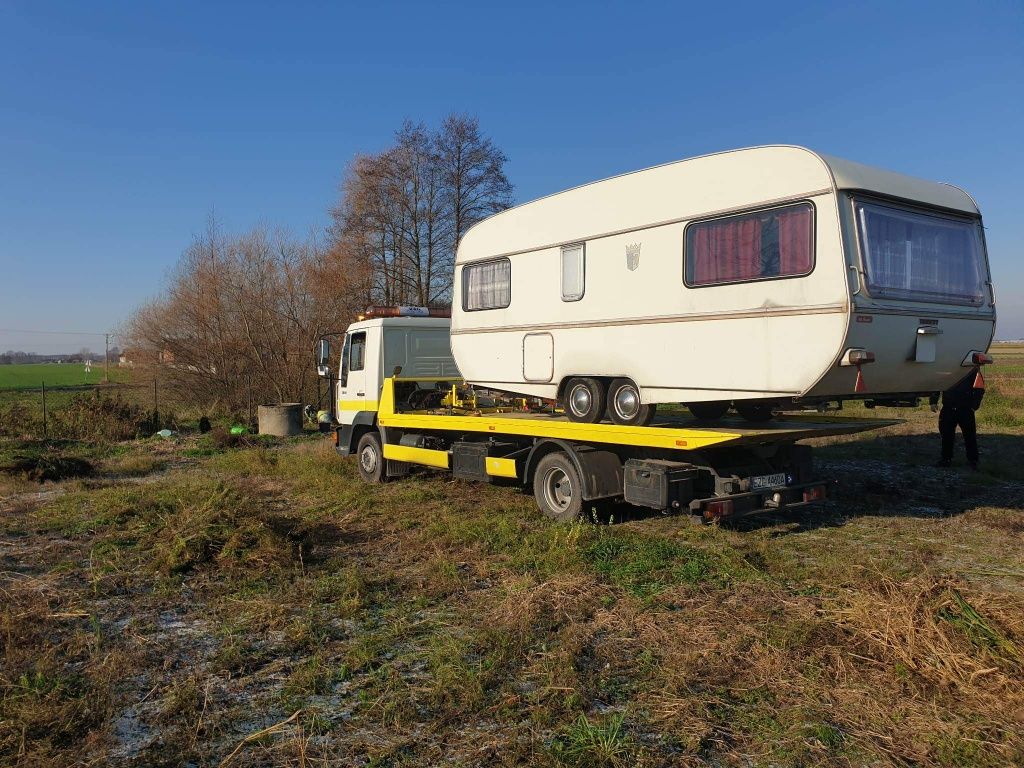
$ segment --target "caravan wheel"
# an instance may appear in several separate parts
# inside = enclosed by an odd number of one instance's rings
[[[755,422],[762,422],[770,420],[773,415],[773,406],[771,402],[748,401],[737,401],[734,406],[739,415],[748,421]]]
[[[642,405],[638,387],[629,379],[622,378],[613,380],[608,390],[607,409],[612,421],[617,424],[624,425],[639,425],[644,426],[650,423],[656,413],[656,405]]]
[[[686,406],[695,418],[701,420],[716,420],[722,418],[727,412],[730,404],[726,401],[708,401],[710,402],[691,403]]]
[[[603,384],[599,380],[591,378],[573,378],[566,385],[563,398],[565,412],[571,421],[585,423],[597,423],[603,418],[605,407],[605,393]]]

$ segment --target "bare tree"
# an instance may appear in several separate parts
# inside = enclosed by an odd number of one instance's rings
[[[508,157],[481,133],[478,118],[466,115],[452,114],[445,118],[435,140],[446,196],[446,204],[452,227],[452,236],[456,247],[467,230],[483,219],[511,206],[513,188],[503,169]]]
[[[443,306],[450,302],[455,254],[460,239],[471,225],[510,205],[512,188],[504,173],[505,155],[482,133],[476,118],[451,114],[434,133],[422,124],[406,121],[396,133],[394,145],[380,153],[355,157],[346,172],[325,244],[313,239],[304,241],[260,227],[238,236],[227,236],[211,217],[204,232],[187,248],[167,281],[164,295],[141,306],[131,318],[125,336],[140,369],[154,371],[185,402],[234,411],[253,401],[309,401],[314,380],[311,355],[316,338],[324,332],[338,330],[360,309],[371,303]]]
[[[422,124],[405,122],[396,134],[395,145],[378,154],[358,156],[348,167],[342,184],[340,201],[331,211],[333,223],[328,232],[332,257],[349,266],[364,265],[366,303],[442,305],[450,304],[455,252],[464,232],[478,221],[511,205],[512,186],[503,172],[506,156],[481,132],[476,118],[453,114],[444,120],[439,131],[433,134]]]

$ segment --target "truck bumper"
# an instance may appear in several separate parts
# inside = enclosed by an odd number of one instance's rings
[[[783,487],[733,494],[726,496],[695,499],[689,503],[690,513],[700,517],[707,522],[715,522],[765,513],[801,508],[822,502],[827,499],[827,485],[823,480]]]

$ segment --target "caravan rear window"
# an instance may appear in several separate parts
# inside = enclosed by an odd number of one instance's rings
[[[983,269],[982,248],[978,222],[971,220],[933,214],[870,202],[858,201],[856,207],[859,232],[869,294],[876,297],[947,303],[980,305],[983,298]]]
[[[510,305],[511,289],[511,266],[508,257],[464,266],[462,272],[463,310],[468,311],[506,308]]]
[[[690,287],[800,276],[811,272],[814,260],[814,208],[810,202],[728,216],[689,224],[685,234],[685,258],[684,281]]]

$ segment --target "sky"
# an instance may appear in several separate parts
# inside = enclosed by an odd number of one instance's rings
[[[53,352],[102,347],[102,337],[25,334],[23,330],[113,331],[139,303],[158,295],[169,270],[212,213],[229,232],[265,223],[301,235],[324,230],[345,167],[355,154],[383,149],[405,118],[435,125],[451,111],[478,115],[483,129],[509,157],[507,171],[520,202],[611,175],[714,151],[770,143],[799,144],[852,160],[963,186],[981,207],[999,306],[997,338],[1024,338],[1024,2],[696,3],[399,3],[57,2],[0,0],[0,348]]]

